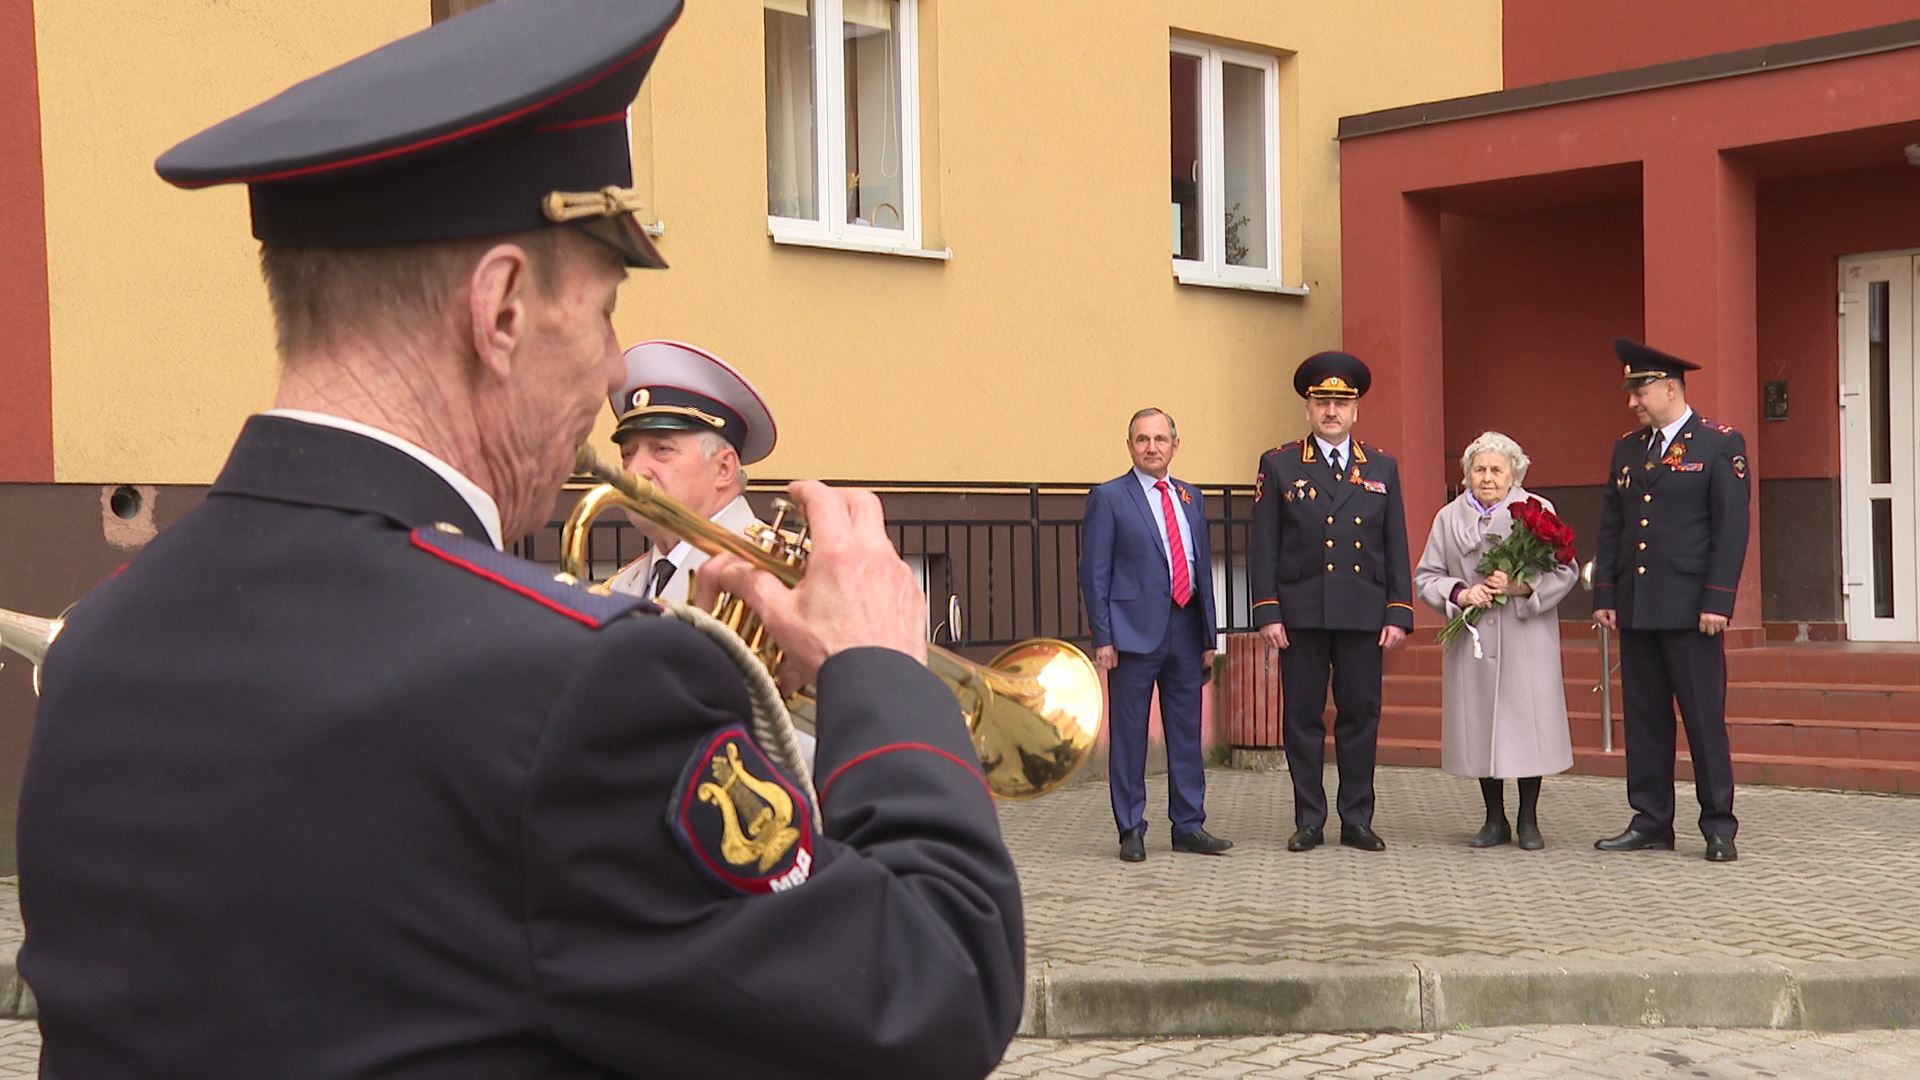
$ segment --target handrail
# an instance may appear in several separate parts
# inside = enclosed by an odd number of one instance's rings
[[[1607,626],[1595,620],[1592,625],[1597,634],[1600,674],[1598,681],[1589,691],[1600,693],[1600,716],[1602,728],[1602,752],[1612,753],[1614,747],[1611,705],[1611,678],[1614,668],[1611,659],[1611,631]],[[1589,592],[1593,589],[1594,560],[1589,560],[1581,569],[1580,580]]]

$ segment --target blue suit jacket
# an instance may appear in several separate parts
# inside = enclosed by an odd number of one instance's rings
[[[1079,572],[1081,588],[1096,648],[1111,645],[1124,652],[1152,652],[1165,637],[1171,609],[1171,576],[1156,521],[1162,510],[1148,498],[1132,470],[1090,490],[1083,519]],[[1200,603],[1208,629],[1218,628],[1213,587],[1210,547],[1203,494],[1194,486],[1170,477],[1178,509],[1186,515],[1194,548],[1193,603]]]

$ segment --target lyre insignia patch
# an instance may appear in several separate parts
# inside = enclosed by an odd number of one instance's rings
[[[746,896],[784,891],[804,883],[812,872],[814,857],[811,807],[805,794],[773,765],[741,725],[723,728],[700,746],[684,766],[669,809],[669,826],[696,869],[725,890]]]

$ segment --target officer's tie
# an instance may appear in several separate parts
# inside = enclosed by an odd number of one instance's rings
[[[651,583],[648,593],[648,599],[658,598],[677,568],[674,563],[663,555],[656,561],[651,578]]]
[[[1662,452],[1663,436],[1663,431],[1657,428],[1652,431],[1647,448],[1644,467],[1649,470],[1653,468],[1658,461]]]
[[[1339,448],[1336,447],[1329,450],[1328,457],[1328,462],[1331,469],[1336,478],[1342,477],[1343,466]]]
[[[1176,605],[1184,607],[1191,597],[1191,581],[1187,558],[1171,496],[1166,479],[1156,480],[1154,487],[1159,493],[1167,536],[1171,567],[1172,596]]]

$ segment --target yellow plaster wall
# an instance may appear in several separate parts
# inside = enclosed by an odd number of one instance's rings
[[[1144,403],[1169,409],[1183,425],[1179,474],[1204,482],[1248,480],[1257,453],[1300,426],[1289,374],[1301,356],[1339,343],[1338,116],[1500,87],[1500,0],[921,0],[925,247],[953,249],[948,263],[772,245],[766,231],[761,7],[752,0],[691,0],[637,108],[637,179],[665,222],[669,272],[635,273],[617,316],[624,337],[678,336],[710,347],[745,370],[775,406],[782,445],[758,473],[887,479],[1092,480],[1120,471],[1125,417]],[[42,0],[36,10],[46,139],[57,474],[62,481],[208,482],[245,414],[265,406],[272,384],[271,334],[239,191],[178,193],[153,178],[151,160],[174,141],[302,76],[426,23],[430,1],[339,0],[307,5],[258,0]],[[1285,278],[1314,289],[1306,299],[1177,286],[1167,251],[1167,42],[1171,31],[1282,53]]]
[[[1118,0],[1037,4],[1022,0],[922,0],[924,100],[929,217],[924,246],[953,249],[950,263],[775,246],[765,232],[764,97],[759,3],[692,5],[654,68],[651,117],[654,194],[672,270],[637,276],[623,300],[622,328],[631,336],[678,336],[707,345],[744,369],[769,398],[781,422],[782,444],[760,473],[893,479],[1096,480],[1124,468],[1124,422],[1136,407],[1156,403],[1180,420],[1183,444],[1176,471],[1199,481],[1249,481],[1258,453],[1301,426],[1290,373],[1301,357],[1340,342],[1337,118],[1389,106],[1499,89],[1501,76],[1499,0]],[[1283,182],[1287,191],[1285,279],[1314,289],[1305,299],[1176,285],[1167,242],[1167,48],[1170,31],[1282,53]]]
[[[243,189],[180,192],[156,178],[151,163],[172,144],[319,70],[428,24],[428,1],[336,0],[300,3],[283,0],[38,0],[35,6],[45,171],[56,480],[64,482],[206,483],[213,478],[245,416],[269,405],[275,373],[271,320],[259,278]]]

